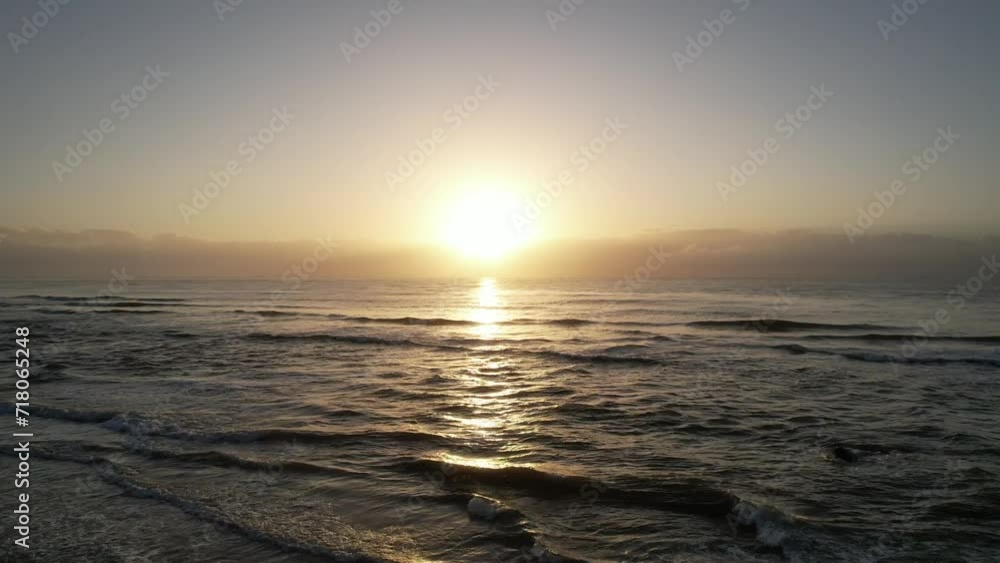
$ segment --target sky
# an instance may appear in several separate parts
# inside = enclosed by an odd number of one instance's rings
[[[150,2],[73,0],[42,19],[38,2],[18,0],[0,4],[2,111],[0,236],[29,245],[107,242],[103,233],[146,241],[191,240],[206,244],[335,240],[356,248],[440,246],[483,259],[558,240],[645,241],[653,233],[702,233],[697,240],[711,240],[717,230],[786,236],[803,231],[835,237],[848,246],[891,233],[977,241],[998,235],[999,192],[992,166],[1000,134],[997,111],[999,38],[990,28],[1000,15],[996,2],[896,1],[785,2],[757,0],[585,2],[457,0],[277,3],[258,0]]]

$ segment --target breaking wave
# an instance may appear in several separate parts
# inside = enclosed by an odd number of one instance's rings
[[[240,512],[222,509],[172,491],[164,486],[145,479],[132,469],[99,456],[83,454],[77,451],[60,451],[50,447],[36,446],[32,451],[33,455],[57,461],[73,462],[92,466],[98,476],[102,481],[115,486],[134,496],[152,499],[171,505],[196,518],[232,529],[253,540],[273,545],[281,549],[320,556],[335,561],[358,563],[388,563],[392,560],[385,557],[307,541],[289,534],[285,529],[268,529],[265,519],[243,516]],[[356,541],[344,542],[353,546],[364,545]],[[345,528],[344,532],[351,532]]]
[[[444,481],[444,486],[460,490],[480,491],[482,487],[512,490],[527,493],[538,499],[561,499],[586,503],[606,503],[624,507],[636,507],[707,516],[724,517],[735,507],[739,499],[732,494],[703,481],[689,481],[670,483],[658,483],[634,477],[627,487],[617,486],[578,476],[553,473],[526,466],[487,467],[456,464],[432,459],[412,459],[394,464],[388,468],[399,472],[435,475]]]

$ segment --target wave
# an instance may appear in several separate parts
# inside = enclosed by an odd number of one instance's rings
[[[549,350],[544,351],[531,351],[515,352],[519,354],[532,355],[576,362],[583,362],[593,364],[616,364],[649,365],[661,365],[665,363],[663,360],[649,357],[639,356],[618,356],[603,354],[573,353]]]
[[[405,338],[398,339],[370,336],[315,334],[286,334],[252,333],[247,338],[275,341],[299,341],[336,342],[360,345],[370,345],[429,348],[474,353],[483,351],[478,349],[442,343],[421,342]],[[595,364],[618,364],[659,365],[665,362],[656,358],[637,356],[618,356],[606,354],[575,353],[552,350],[521,350],[514,348],[503,348],[490,351],[516,355],[542,357]],[[484,340],[483,344],[492,343],[497,345],[497,341]]]
[[[114,309],[93,310],[94,313],[103,314],[137,314],[144,315],[169,313],[169,311],[154,309],[148,309],[136,310],[132,309],[112,308]]]
[[[450,347],[443,345],[424,344],[410,339],[398,339],[360,335],[303,334],[282,334],[260,333],[250,333],[247,338],[258,340],[279,341],[303,341],[326,342],[336,342],[352,344],[415,347],[435,347],[461,349],[457,346]]]
[[[732,319],[730,320],[708,320],[687,322],[686,326],[694,328],[729,329],[752,329],[761,332],[790,332],[808,330],[846,331],[853,330],[898,330],[899,327],[886,326],[866,323],[850,324],[816,323],[774,319],[750,319],[738,320]]]
[[[680,326],[684,324],[679,322],[632,321],[628,320],[606,320],[608,319],[597,320],[574,318],[544,319],[518,318],[508,321],[503,321],[495,324],[526,325],[559,326],[570,327],[575,327],[591,325],[621,326],[640,327],[663,327]]]
[[[413,317],[386,318],[382,317],[355,316],[339,314],[331,314],[326,316],[332,319],[362,323],[413,325],[432,326],[468,326],[491,325],[530,325],[575,327],[591,325],[654,326],[671,326],[679,323],[659,323],[639,321],[622,321],[594,320],[575,318],[540,319],[532,318],[518,318],[493,322],[477,321],[461,319]]]
[[[821,353],[822,351],[811,349],[805,346],[798,344],[782,344],[778,345],[766,346],[771,349],[786,351],[786,352],[797,355],[804,354],[812,352],[817,353]]]
[[[477,351],[475,347],[533,344],[545,344],[555,342],[545,338],[514,339],[449,338],[439,342],[423,342],[407,338],[391,338],[363,335],[307,334],[290,334],[250,333],[247,338],[264,340],[285,341],[294,341],[298,340],[336,342],[363,345],[375,345],[438,348],[452,350]]]
[[[89,411],[59,408],[59,407],[46,406],[32,402],[30,409],[31,415],[43,418],[56,419],[84,423],[102,423],[113,419],[117,413],[106,411]],[[14,404],[6,402],[0,402],[0,412],[7,413],[11,413],[15,411],[16,407]]]
[[[888,341],[901,343],[918,339],[922,340],[925,339],[932,341],[981,343],[990,344],[1000,343],[1000,336],[936,336],[905,334],[893,334],[869,333],[868,334],[848,335],[806,335],[801,338],[812,340],[832,340],[836,339],[845,340],[874,341]]]
[[[538,499],[552,500],[557,499],[588,503],[600,502],[628,508],[645,508],[705,516],[724,517],[740,502],[736,496],[703,481],[692,481],[669,483],[657,483],[635,478],[631,480],[637,487],[617,487],[579,476],[553,473],[526,466],[484,467],[449,463],[444,461],[431,459],[413,459],[389,465],[389,469],[401,472],[433,475],[447,487],[478,492],[483,486],[525,492]]]
[[[73,315],[78,314],[79,311],[71,309],[56,309],[49,307],[35,307],[30,310],[38,313],[54,315]]]
[[[343,476],[362,476],[359,472],[316,464],[304,461],[280,459],[276,460],[264,460],[248,458],[229,453],[212,450],[200,451],[182,451],[159,448],[153,448],[142,445],[129,445],[129,452],[141,454],[151,459],[166,459],[183,462],[194,463],[224,467],[233,467],[253,471],[262,471],[270,473],[282,473],[319,474]]]
[[[472,346],[477,347],[484,346],[507,345],[540,344],[563,343],[577,343],[582,341],[577,339],[561,340],[563,341],[544,338],[503,339],[503,338],[490,339],[474,338],[449,338],[443,341],[448,344],[459,346]]]
[[[236,310],[235,313],[242,313],[255,314],[264,317],[289,317],[300,316],[301,313],[287,311],[271,310],[245,311],[247,310]]]
[[[437,494],[408,496],[399,498],[400,503],[418,501],[462,507],[468,514],[470,519],[487,522],[488,526],[483,532],[483,537],[492,542],[510,548],[520,555],[516,560],[552,563],[587,563],[586,560],[570,557],[556,552],[545,545],[545,541],[538,537],[537,527],[530,524],[523,513],[500,500],[482,494],[463,492],[442,492]],[[505,557],[498,557],[496,561],[515,561]]]
[[[574,395],[577,392],[572,388],[560,385],[547,384],[541,387],[532,387],[519,390],[505,396],[512,398],[533,397],[543,397],[547,399],[551,399],[557,397]]]
[[[46,296],[34,294],[15,296],[14,299],[31,299],[73,304],[78,303],[85,303],[111,301],[117,300],[120,301],[124,298],[119,296],[97,295],[88,297],[68,296]],[[127,300],[129,302],[142,303],[140,302],[163,303],[182,303],[187,301],[186,299],[176,298],[155,298],[151,297],[147,298],[134,297]]]
[[[373,431],[351,434],[289,429],[267,429],[216,431],[210,431],[186,429],[175,424],[133,413],[117,415],[101,424],[106,429],[137,436],[153,436],[205,443],[240,443],[263,442],[307,443],[341,445],[370,445],[373,441],[400,442],[411,442],[441,446],[451,445],[451,440],[444,436],[414,431]]]
[[[620,334],[631,336],[639,337],[646,340],[657,341],[677,342],[676,338],[651,332],[640,330],[625,330],[620,332]]]
[[[557,301],[556,303],[565,305],[592,304],[641,304],[653,302],[656,299],[638,298],[589,298],[585,297],[578,299],[566,299]]]
[[[97,444],[84,444],[73,442],[47,442],[43,445],[52,452],[62,452],[64,461],[78,461],[87,457],[94,458],[93,454],[120,453],[126,452],[143,456],[152,459],[167,459],[180,462],[195,463],[223,467],[233,467],[253,471],[263,471],[276,474],[281,473],[324,474],[343,476],[363,476],[359,472],[301,461],[285,459],[265,460],[242,457],[234,454],[212,450],[194,451],[184,451],[152,447],[145,444],[133,442],[128,444],[125,449]],[[73,456],[70,451],[80,451],[81,455]]]
[[[198,335],[186,332],[173,329],[167,329],[162,332],[162,335],[172,338],[185,339],[198,338]]]
[[[755,535],[756,541],[767,548],[772,548],[783,554],[786,545],[792,537],[795,531],[795,521],[790,517],[779,510],[769,506],[756,504],[752,502],[740,499],[734,506],[728,518],[731,525],[737,530],[744,528],[751,530]]]
[[[290,535],[283,529],[268,530],[265,518],[242,518],[238,511],[224,510],[175,493],[161,485],[142,478],[132,469],[99,456],[82,454],[74,451],[62,451],[46,446],[34,446],[32,454],[44,459],[78,463],[92,466],[100,479],[123,490],[127,493],[142,498],[149,498],[171,505],[196,518],[234,530],[252,540],[270,544],[282,549],[324,557],[334,561],[357,563],[390,563],[391,559],[378,555],[358,552],[356,546],[361,545],[376,546],[371,542],[361,542],[356,538],[344,538],[343,543],[352,547],[348,550],[306,541]]]
[[[649,346],[641,344],[624,344],[620,345],[611,346],[602,350],[602,353],[607,354],[625,353],[640,352],[649,350]]]
[[[652,336],[646,337],[647,340],[667,342],[677,342],[677,339],[669,336],[657,334]]]
[[[559,368],[546,372],[546,376],[571,375],[592,375],[593,372],[578,366],[569,366],[571,367]]]
[[[164,306],[164,302],[154,302],[132,301],[113,301],[103,302],[99,303],[101,307],[133,308],[152,307],[159,307]]]
[[[94,411],[69,409],[32,403],[31,416],[82,423],[96,423],[106,429],[135,436],[150,436],[205,443],[235,443],[268,442],[338,444],[369,444],[373,441],[412,442],[443,446],[451,445],[450,439],[441,435],[410,431],[372,431],[354,434],[335,433],[290,429],[264,429],[221,431],[205,431],[185,428],[171,422],[135,413],[117,413],[110,411]],[[0,413],[10,413],[15,411],[15,404],[0,401]],[[348,416],[356,412],[349,411]]]
[[[529,325],[575,327],[596,325],[647,327],[668,327],[685,326],[691,328],[714,329],[751,329],[763,332],[788,332],[810,330],[840,331],[859,330],[901,330],[901,327],[864,323],[844,324],[807,322],[776,319],[729,319],[682,322],[669,322],[593,319],[571,317],[546,319],[532,318],[521,318],[492,322],[482,322],[462,319],[410,317],[385,318],[336,314],[329,314],[328,318],[339,320],[366,323],[435,326],[476,326],[484,324],[509,325]],[[654,339],[672,339],[671,337],[638,331],[626,331],[624,333],[650,337]]]
[[[47,307],[36,307],[31,309],[32,311],[44,314],[65,315],[107,314],[160,314],[170,312],[165,310],[155,309],[116,308],[108,309],[90,309],[86,310],[76,309],[55,309]]]
[[[631,475],[619,477],[607,483],[576,476],[554,473],[526,466],[486,467],[450,463],[432,459],[411,459],[389,465],[392,470],[420,474],[441,484],[445,492],[462,491],[473,494],[469,501],[480,495],[522,497],[526,494],[536,499],[568,502],[567,512],[588,506],[611,506],[629,510],[642,509],[684,514],[714,519],[728,523],[735,532],[752,533],[759,546],[756,551],[773,553],[791,559],[811,544],[803,534],[810,526],[809,522],[788,514],[774,507],[755,503],[708,481],[697,479],[674,480],[669,482]],[[477,501],[468,509],[488,518],[495,508],[505,506],[489,498],[481,502]]]
[[[34,372],[31,375],[31,380],[36,383],[41,383],[55,381],[78,380],[77,376],[66,373],[67,366],[58,362],[40,363],[35,364]]]
[[[517,550],[523,555],[530,552],[533,560],[549,563],[588,563],[584,560],[577,559],[559,554],[546,547],[533,530],[533,526],[528,526],[522,513],[499,500],[473,493],[464,505],[471,519],[483,520],[491,524],[487,537],[493,541]]]
[[[320,313],[315,313],[297,312],[281,310],[253,310],[237,309],[232,311],[234,314],[250,314],[265,317],[322,317],[328,316]]]
[[[327,318],[363,323],[393,324],[410,325],[441,326],[474,326],[482,323],[475,322],[475,321],[439,318],[402,317],[396,318],[376,318],[364,316],[352,316],[337,314],[329,314]]]
[[[959,357],[955,358],[937,357],[920,358],[916,357],[907,357],[900,355],[863,352],[854,352],[823,350],[812,348],[797,344],[768,345],[767,348],[788,352],[796,355],[807,354],[815,354],[841,357],[852,360],[876,363],[891,363],[925,365],[967,364],[994,367],[1000,367],[1000,359]]]
[[[572,318],[546,319],[517,318],[502,324],[518,324],[533,325],[531,324],[556,326],[575,327],[596,324],[601,324],[597,321],[584,319]],[[616,324],[613,321],[606,324]]]
[[[518,511],[507,506],[498,500],[480,495],[472,495],[466,504],[467,510],[472,517],[490,521],[514,520],[523,518],[523,514]]]
[[[559,405],[554,409],[556,412],[579,416],[579,417],[589,421],[600,420],[606,420],[614,418],[623,418],[628,416],[622,410],[611,406],[589,404],[587,403],[570,401]]]

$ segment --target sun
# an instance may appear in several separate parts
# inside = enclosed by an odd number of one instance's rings
[[[511,219],[519,202],[518,198],[510,191],[493,189],[479,189],[463,191],[454,203],[446,209],[442,222],[442,238],[444,243],[467,258],[486,260],[496,260],[508,254],[525,243],[527,239],[519,233]]]

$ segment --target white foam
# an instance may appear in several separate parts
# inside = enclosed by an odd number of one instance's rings
[[[504,507],[497,501],[483,497],[475,496],[467,503],[467,510],[471,516],[489,521],[494,520]]]
[[[756,530],[756,540],[764,545],[775,547],[781,546],[790,533],[790,521],[787,516],[779,511],[766,506],[758,506],[749,501],[741,500],[733,509],[733,514],[740,525],[753,525]]]

